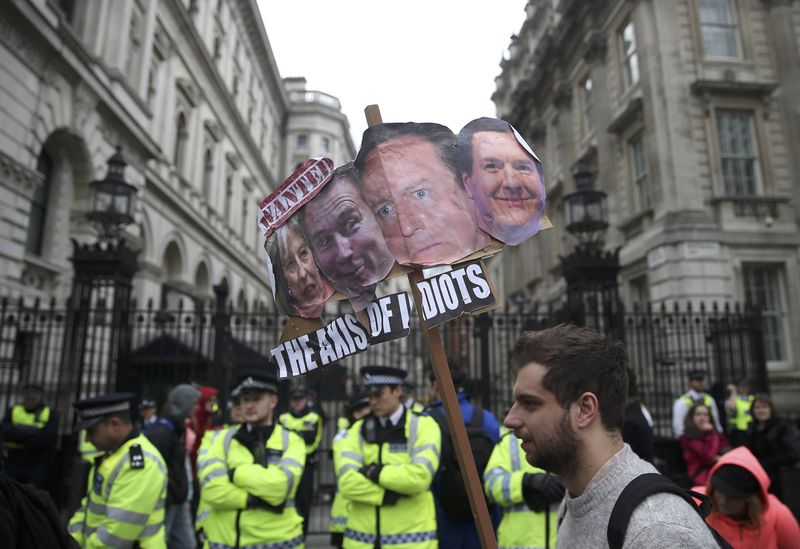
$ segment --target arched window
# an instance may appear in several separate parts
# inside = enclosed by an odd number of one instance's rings
[[[230,223],[231,215],[231,206],[233,195],[233,187],[232,176],[228,175],[226,179],[225,188],[224,215],[224,219],[226,223]]]
[[[180,174],[182,171],[183,158],[185,154],[185,149],[188,138],[188,132],[185,115],[181,112],[178,116],[176,124],[176,136],[173,157],[176,168]]]
[[[44,177],[42,183],[36,187],[32,199],[28,225],[26,244],[26,251],[32,254],[41,255],[45,231],[46,216],[46,212],[50,191],[53,172],[53,165],[52,160],[46,152],[42,151],[38,158],[36,170]]]
[[[214,170],[212,149],[207,148],[204,157],[204,167],[202,183],[202,192],[207,202],[210,202],[212,178],[213,171]]]

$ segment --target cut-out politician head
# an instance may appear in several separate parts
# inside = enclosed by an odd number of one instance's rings
[[[428,266],[453,263],[490,244],[489,236],[480,230],[477,223],[472,202],[465,191],[458,166],[457,137],[447,127],[432,123],[388,123],[370,127],[364,132],[361,147],[355,162],[359,175],[363,197],[374,215],[390,251],[401,264]]]
[[[271,274],[274,279],[272,286],[274,298],[280,312],[288,315],[301,316],[307,318],[318,318],[322,315],[325,302],[334,294],[334,289],[321,274],[315,262],[309,245],[301,231],[296,214],[286,222],[277,228],[272,236],[265,242]]]
[[[373,299],[376,285],[388,275],[396,261],[384,240],[374,215],[362,196],[352,162],[336,169],[332,178],[316,196],[299,211],[300,224],[313,252],[317,265],[336,290],[348,297],[355,311],[362,310]]]
[[[458,136],[461,178],[466,191],[474,202],[479,227],[507,245],[517,245],[539,231],[546,200],[542,166],[537,157],[514,128],[507,122],[492,118],[479,118],[468,123],[461,131]]]

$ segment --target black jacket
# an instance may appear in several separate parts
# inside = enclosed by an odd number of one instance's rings
[[[188,496],[188,481],[186,463],[185,440],[185,430],[182,425],[178,426],[166,419],[160,418],[157,422],[146,426],[144,430],[145,436],[154,444],[161,454],[166,464],[168,475],[168,484],[166,501],[167,505],[184,503]]]
[[[624,421],[622,429],[622,435],[623,441],[630,445],[632,450],[642,459],[651,463],[654,461],[654,445],[653,430],[642,411],[640,400],[636,399],[628,404],[625,408]]]
[[[750,425],[748,447],[758,459],[762,466],[770,477],[773,487],[777,487],[779,471],[781,467],[794,465],[800,458],[800,444],[796,430],[785,418],[771,418],[765,422],[752,421]]]
[[[58,418],[57,412],[51,406],[48,422],[40,429],[30,426],[21,426],[12,424],[12,408],[8,408],[2,422],[3,439],[5,443],[14,442],[21,444],[24,448],[18,449],[7,448],[10,456],[19,457],[21,460],[40,463],[50,461],[55,454],[57,438]],[[45,406],[41,404],[40,409]]]

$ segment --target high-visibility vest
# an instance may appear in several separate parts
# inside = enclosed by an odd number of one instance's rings
[[[332,446],[334,470],[337,482],[336,490],[330,512],[329,529],[330,533],[342,533],[345,531],[350,505],[350,501],[340,492],[337,472],[341,463],[341,454],[343,447],[343,442],[347,435],[347,423],[346,418],[338,418],[345,419],[345,425],[339,431],[333,440]]]
[[[98,450],[92,443],[87,440],[86,435],[86,429],[81,429],[79,435],[79,440],[78,451],[81,459],[90,463],[93,463],[96,457],[100,456],[102,452]]]
[[[414,412],[418,414],[422,414],[425,410],[425,405],[420,402],[416,400],[414,400],[411,406],[407,408]]]
[[[549,547],[556,547],[556,530],[558,526],[558,504],[552,505],[547,512],[535,513],[529,509],[522,495],[522,480],[526,473],[545,473],[542,469],[532,466],[525,458],[525,453],[522,449],[522,441],[509,432],[497,443],[487,464],[483,479],[484,490],[491,501],[503,507],[503,518],[497,530],[497,544],[500,549],[515,548],[523,549],[544,547],[549,534]]]
[[[712,423],[716,422],[718,418],[715,418],[714,415],[713,399],[710,395],[706,393],[702,393],[702,399],[698,401],[698,400],[693,399],[688,393],[684,393],[680,398],[685,403],[687,411],[694,405],[698,403],[702,403],[709,409],[709,413]]]
[[[232,426],[209,441],[208,450],[198,460],[202,503],[209,511],[202,524],[209,544],[216,549],[254,546],[266,549],[291,549],[303,546],[302,519],[294,507],[294,499],[305,462],[305,445],[297,435],[277,424],[265,444],[268,460],[267,466],[255,463],[253,455],[247,447],[236,439],[236,434],[247,426]],[[248,507],[248,494],[259,498],[274,509]]]
[[[69,523],[68,530],[81,548],[130,547],[136,542],[144,549],[161,549],[165,547],[164,510],[167,486],[167,472],[165,463],[158,450],[144,435],[138,435],[126,441],[112,453],[104,457],[97,458],[89,473],[87,493]]]
[[[23,426],[34,427],[37,429],[43,429],[49,420],[51,411],[48,406],[42,406],[31,412],[28,412],[23,404],[18,404],[12,407],[11,418],[11,423],[16,426]],[[25,448],[23,443],[9,441],[4,444],[7,448],[15,450]]]
[[[372,549],[379,540],[382,547],[392,547],[398,544],[404,549],[437,549],[436,514],[433,497],[430,488],[435,473],[439,466],[441,451],[441,431],[433,417],[416,414],[404,409],[400,426],[395,432],[391,442],[369,442],[370,433],[374,433],[379,420],[373,414],[354,423],[343,440],[338,462],[339,489],[350,501],[343,546],[348,549]],[[383,464],[377,484],[359,471],[364,465]],[[388,490],[400,496],[394,504],[383,505]]]
[[[309,410],[304,415],[297,417],[289,412],[281,414],[279,418],[279,423],[285,428],[298,434],[304,441],[306,445],[306,454],[309,455],[315,452],[320,444],[322,436],[322,419],[320,415],[313,411]]]
[[[751,409],[754,396],[750,395],[743,397],[741,395],[737,395],[736,400],[736,407],[735,414],[729,418],[729,425],[733,430],[742,431],[747,431],[752,420]]]

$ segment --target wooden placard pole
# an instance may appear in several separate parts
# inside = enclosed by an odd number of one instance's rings
[[[466,483],[467,494],[480,541],[483,549],[497,549],[497,543],[484,495],[482,479],[479,477],[460,409],[456,392],[449,369],[441,336],[436,326],[429,329],[423,316],[422,299],[416,284],[425,278],[421,269],[416,268],[407,275],[422,330],[427,342],[431,358],[433,370],[445,410],[445,414],[457,456],[459,466]],[[368,125],[372,126],[383,122],[378,105],[369,105],[364,109]]]

